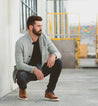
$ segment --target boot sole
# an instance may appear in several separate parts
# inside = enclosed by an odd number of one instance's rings
[[[43,99],[50,101],[60,101],[60,99],[52,99],[44,97],[46,98]]]
[[[27,100],[29,99],[27,98],[16,97],[20,100],[28,101]]]

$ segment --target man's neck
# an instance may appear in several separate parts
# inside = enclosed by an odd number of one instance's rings
[[[37,41],[39,37],[34,34],[33,33],[29,31],[29,33],[34,43],[35,42]]]

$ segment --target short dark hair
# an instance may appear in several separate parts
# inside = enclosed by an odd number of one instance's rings
[[[33,16],[29,16],[27,20],[27,27],[29,30],[29,25],[34,25],[35,21],[42,21],[42,17],[38,16],[37,16],[31,15]]]

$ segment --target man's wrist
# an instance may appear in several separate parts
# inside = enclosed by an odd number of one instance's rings
[[[34,67],[33,73],[34,72],[35,72],[37,68],[38,67]]]
[[[56,60],[57,56],[54,54],[52,54]]]

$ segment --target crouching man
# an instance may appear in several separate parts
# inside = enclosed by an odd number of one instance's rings
[[[17,40],[15,48],[15,54],[16,66],[13,74],[14,82],[18,82],[17,83],[19,87],[19,98],[25,100],[27,100],[28,99],[26,94],[26,90],[28,82],[38,80],[43,80],[44,78],[45,77],[50,74],[49,82],[47,86],[47,88],[45,92],[45,98],[50,100],[54,100],[58,101],[60,99],[54,95],[54,91],[59,77],[61,72],[62,66],[61,55],[60,53],[55,46],[51,41],[48,36],[44,35],[42,32],[42,18],[39,16],[30,16],[27,21],[27,26],[28,30],[25,34],[25,35],[21,37],[21,38]]]

